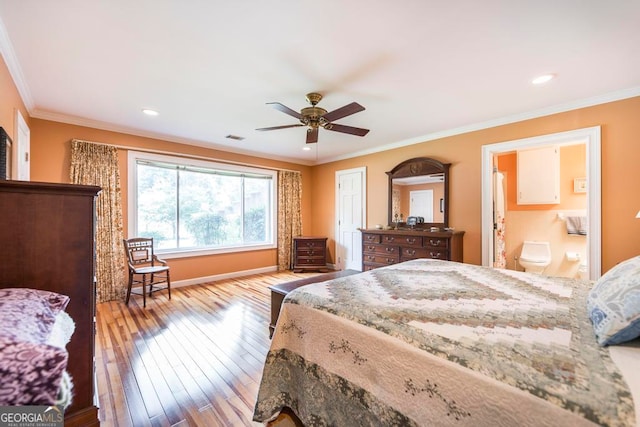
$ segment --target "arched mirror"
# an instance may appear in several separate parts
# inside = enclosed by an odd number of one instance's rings
[[[390,226],[407,226],[413,228],[448,227],[449,207],[448,201],[449,187],[448,181],[450,164],[440,162],[434,159],[422,157],[405,160],[386,173],[389,177],[388,222]]]

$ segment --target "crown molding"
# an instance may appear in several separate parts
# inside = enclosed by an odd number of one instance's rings
[[[210,142],[188,139],[160,133],[149,132],[123,126],[119,126],[106,122],[99,121],[36,109],[29,115],[33,118],[57,122],[113,132],[170,142],[226,152],[271,160],[281,161],[306,166],[311,166],[315,163],[304,160],[282,156],[277,156],[249,150],[238,149],[231,146],[217,144]]]
[[[4,59],[11,76],[24,103],[29,113],[34,109],[34,102],[18,61],[4,23],[0,16],[0,53]]]
[[[460,127],[432,133],[392,143],[366,150],[362,150],[344,155],[323,160],[323,161],[316,164],[328,163],[380,152],[457,135],[523,121],[560,113],[630,98],[640,96],[640,87],[636,87],[617,91],[576,101],[543,108],[529,112],[518,114]]]

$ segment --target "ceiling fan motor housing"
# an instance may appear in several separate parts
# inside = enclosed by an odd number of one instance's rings
[[[319,126],[323,126],[326,124],[326,120],[323,119],[322,116],[327,113],[327,110],[315,106],[310,107],[302,108],[301,112],[302,118],[299,120],[304,124],[315,128]]]

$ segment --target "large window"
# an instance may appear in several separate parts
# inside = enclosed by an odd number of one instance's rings
[[[186,253],[191,254],[195,251],[207,253],[268,247],[274,247],[275,211],[275,190],[276,172],[267,170],[140,153],[129,152],[129,194],[129,227],[131,236],[153,237],[158,251],[168,253]]]

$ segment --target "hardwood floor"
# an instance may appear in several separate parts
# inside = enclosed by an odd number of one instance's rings
[[[248,276],[201,285],[172,289],[172,300],[168,300],[166,292],[157,293],[147,301],[147,309],[142,309],[142,298],[132,297],[128,307],[119,301],[98,304],[97,310],[96,362],[101,426],[257,426],[262,425],[251,421],[264,361],[270,344],[268,327],[270,312],[270,295],[268,287],[275,284],[312,276],[318,273],[295,274],[288,272]]]

